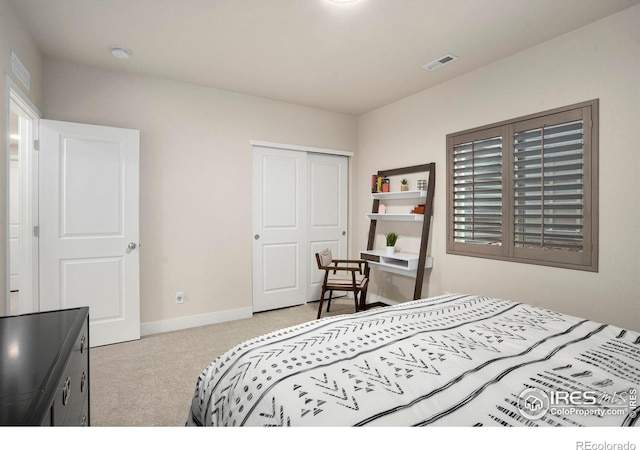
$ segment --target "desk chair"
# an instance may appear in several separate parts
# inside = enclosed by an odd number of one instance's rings
[[[353,292],[356,312],[364,308],[366,299],[366,294],[369,280],[366,274],[368,265],[367,261],[363,260],[333,259],[331,250],[327,248],[315,254],[316,258],[318,269],[324,271],[324,276],[317,318],[320,319],[326,290],[329,294],[327,309],[329,313],[333,291],[348,291]]]

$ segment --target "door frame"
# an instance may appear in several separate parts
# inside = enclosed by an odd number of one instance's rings
[[[20,313],[39,311],[38,238],[33,234],[34,227],[38,226],[38,155],[34,144],[39,138],[39,121],[42,116],[41,112],[12,78],[6,74],[4,86],[5,102],[4,106],[5,116],[5,126],[4,159],[5,169],[4,173],[5,227],[4,237],[5,249],[5,290],[4,294],[5,302],[5,312],[9,313],[10,291],[10,250],[9,246],[10,232],[9,218],[10,198],[9,194],[10,172],[10,139],[9,134],[11,107],[13,101],[32,121],[32,134],[27,151],[29,157],[27,170],[23,170],[24,155],[21,155],[21,174],[27,174],[27,180],[21,180],[21,186],[28,188],[26,211],[27,220],[20,223],[21,235],[21,244],[26,242],[28,251],[21,251],[21,257],[29,256],[22,266],[27,268],[25,275],[21,272],[21,282],[25,279],[24,275],[31,279],[31,305],[24,305],[24,299],[20,299]]]
[[[286,144],[255,140],[249,140],[252,147],[256,146],[276,149],[300,151],[311,153],[329,154],[332,155],[352,157],[354,156],[354,152],[334,149],[314,147],[290,144]]]
[[[351,224],[352,220],[352,208],[353,202],[351,197],[353,192],[352,186],[353,174],[353,168],[352,159],[354,152],[335,149],[315,147],[291,144],[287,144],[256,140],[250,140],[252,152],[252,160],[253,158],[253,152],[256,147],[269,148],[279,150],[289,150],[310,153],[330,155],[347,157],[347,206],[347,224]],[[347,253],[349,254],[352,241],[351,230],[353,227],[347,225]],[[255,228],[255,217],[252,217],[252,229]],[[252,264],[252,282],[253,280],[253,262]],[[253,288],[252,290],[252,306],[253,304]],[[255,256],[252,253],[252,262]],[[252,205],[252,211],[254,209]]]

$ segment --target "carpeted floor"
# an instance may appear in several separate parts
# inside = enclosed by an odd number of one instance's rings
[[[139,340],[106,346],[92,348],[90,355],[90,388],[91,426],[128,427],[146,427],[150,426],[177,427],[184,426],[197,379],[206,366],[219,355],[247,339],[276,330],[316,319],[318,302],[300,306],[255,314],[252,318],[143,337]],[[353,301],[350,297],[333,300],[330,313],[322,316],[350,313],[354,311]]]

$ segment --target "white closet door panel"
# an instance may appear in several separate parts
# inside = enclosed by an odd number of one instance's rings
[[[298,184],[302,176],[300,162],[294,158],[287,158],[267,156],[263,158],[262,198],[263,204],[262,212],[263,216],[262,229],[277,230],[300,229],[300,209],[304,206],[298,197]]]
[[[309,163],[310,173],[310,228],[333,228],[340,227],[343,202],[341,202],[341,168],[336,160],[332,159],[328,161],[324,161],[314,155],[310,159]]]
[[[258,312],[302,304],[306,302],[306,295],[307,227],[307,156],[304,152],[254,147],[254,194],[253,287],[253,311]]]
[[[330,248],[335,259],[346,259],[348,253],[347,244],[348,184],[348,157],[322,154],[309,154],[309,203],[309,256],[307,298],[309,302],[320,298],[323,271],[318,270],[315,254],[325,248]]]
[[[298,288],[299,275],[297,270],[300,264],[299,255],[299,245],[296,241],[291,243],[282,243],[263,246],[263,268],[264,292],[270,293],[281,292]]]

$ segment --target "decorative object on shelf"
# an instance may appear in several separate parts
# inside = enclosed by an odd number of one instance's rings
[[[390,232],[385,234],[386,242],[386,253],[390,255],[391,255],[395,253],[395,247],[397,240],[399,236],[396,232]]]
[[[401,191],[407,191],[409,190],[408,185],[408,181],[405,177],[401,182]]]
[[[422,214],[422,216],[425,212],[425,206],[423,203],[422,205],[418,205],[410,212],[413,214]]]
[[[385,214],[386,212],[386,206],[383,204],[379,204],[378,209],[378,214]]]
[[[376,175],[372,175],[371,184],[371,193],[380,193],[385,192],[385,193],[390,191],[390,179],[388,178]]]
[[[380,192],[379,189],[379,183],[382,178],[382,177],[379,176],[374,174],[371,179],[371,192],[374,193]]]
[[[423,191],[421,190],[426,190],[427,180],[422,179],[417,181],[417,189]]]

